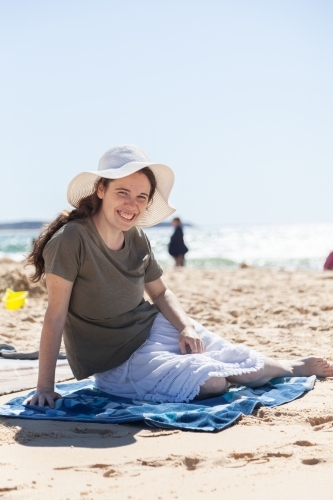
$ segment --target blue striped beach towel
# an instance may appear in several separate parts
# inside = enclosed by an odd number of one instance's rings
[[[241,415],[250,415],[254,409],[260,406],[274,407],[294,400],[313,388],[316,376],[307,377],[293,377],[274,379],[262,387],[254,389],[232,386],[225,395],[205,400],[195,400],[189,403],[153,403],[140,400],[131,400],[112,396],[103,392],[96,388],[90,379],[77,382],[56,384],[56,391],[62,395],[63,399],[58,400],[54,409],[47,407],[24,405],[25,400],[33,391],[21,397],[16,397],[0,407],[0,416],[26,419],[45,420],[79,421],[81,422],[123,424],[131,422],[144,422],[149,425],[160,428],[173,428],[194,431],[219,431],[228,427],[237,421]]]

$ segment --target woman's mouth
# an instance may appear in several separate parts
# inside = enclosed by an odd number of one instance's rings
[[[118,211],[118,213],[120,216],[122,218],[128,221],[130,221],[134,219],[135,215],[136,214],[122,211]]]

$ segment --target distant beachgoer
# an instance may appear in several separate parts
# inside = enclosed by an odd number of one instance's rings
[[[333,252],[331,252],[328,256],[324,264],[324,270],[333,270]]]
[[[243,344],[234,344],[211,332],[188,316],[179,301],[162,280],[162,270],[154,257],[148,237],[142,229],[158,223],[170,216],[174,211],[167,201],[174,182],[174,172],[166,165],[151,162],[143,150],[134,145],[122,145],[110,149],[101,157],[98,170],[78,173],[68,185],[67,197],[74,210],[64,211],[44,229],[37,239],[27,261],[36,267],[32,280],[36,282],[45,274],[48,296],[48,303],[42,328],[39,356],[39,376],[35,394],[26,400],[27,404],[54,407],[55,401],[62,397],[54,389],[56,364],[63,335],[68,362],[77,380],[93,376],[96,387],[115,396],[158,402],[187,402],[196,398],[205,398],[220,395],[228,390],[228,383],[257,387],[277,377],[318,375],[324,377],[333,377],[333,365],[321,357],[311,357],[288,361],[269,358]],[[51,190],[49,181],[45,180],[43,191]],[[150,296],[150,301],[144,299],[144,291]]]
[[[171,237],[168,249],[170,255],[174,258],[175,262],[175,266],[184,266],[185,262],[185,255],[188,251],[188,249],[184,242],[184,235],[182,229],[181,220],[177,217],[172,220],[172,224],[175,229]]]

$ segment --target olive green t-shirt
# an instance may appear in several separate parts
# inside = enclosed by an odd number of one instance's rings
[[[44,249],[45,272],[54,274],[74,283],[63,335],[68,361],[75,377],[79,380],[96,373],[105,371],[118,366],[127,360],[147,339],[158,309],[143,298],[145,283],[156,280],[162,275],[162,271],[155,259],[147,237],[141,228],[134,227],[124,233],[124,247],[118,251],[109,249],[100,236],[92,219],[88,218],[85,222],[71,221],[55,233]]]

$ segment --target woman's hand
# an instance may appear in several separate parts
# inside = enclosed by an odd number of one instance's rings
[[[182,354],[189,354],[188,348],[191,354],[202,353],[204,352],[204,346],[203,342],[192,326],[187,326],[180,332],[179,341],[180,348]]]
[[[35,394],[23,402],[26,404],[41,406],[49,406],[50,408],[54,408],[55,406],[55,401],[59,399],[62,399],[62,396],[58,393],[53,390],[54,389],[50,389],[44,388],[46,389],[37,390]]]
[[[172,292],[167,287],[159,277],[156,281],[146,283],[145,290],[154,303],[165,317],[180,333],[179,343],[182,354],[195,353],[204,353],[204,345],[201,339],[195,330],[189,318],[178,300]]]

